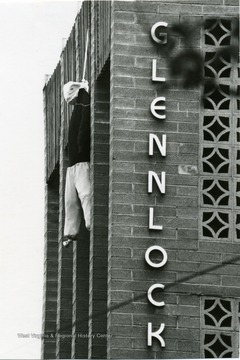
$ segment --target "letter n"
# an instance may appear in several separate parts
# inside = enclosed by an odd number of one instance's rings
[[[149,171],[148,174],[148,193],[152,193],[153,183],[153,178],[154,178],[156,182],[160,192],[164,194],[165,192],[165,172],[161,172],[161,182],[158,176],[155,172],[151,171]]]

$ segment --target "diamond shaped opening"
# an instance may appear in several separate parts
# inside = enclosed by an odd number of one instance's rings
[[[209,313],[217,320],[218,323],[220,321],[222,317],[226,315],[226,312],[222,310],[222,309],[219,305],[218,303]]]
[[[209,223],[208,224],[213,230],[216,234],[223,226],[223,224],[219,221],[217,217],[215,215],[215,218]]]
[[[224,129],[225,131],[225,128],[219,124],[220,123],[216,120],[208,129],[213,132],[215,136],[218,136]]]
[[[223,161],[223,160],[215,151],[215,154],[208,160],[215,168],[216,169]]]
[[[221,355],[226,349],[227,351],[227,347],[224,346],[219,340],[218,338],[213,345],[212,343],[212,347],[211,345],[210,349],[213,350],[216,355],[216,357],[221,357]]]
[[[221,60],[219,56],[216,56],[213,61],[209,64],[217,73],[225,66],[226,66]]]
[[[212,196],[216,202],[218,198],[223,194],[225,193],[215,184],[212,188],[213,189],[209,190],[209,194],[212,195]]]
[[[219,40],[222,36],[226,34],[226,30],[225,30],[221,27],[219,23],[217,23],[217,24],[211,31],[211,32],[218,41],[219,41]]]

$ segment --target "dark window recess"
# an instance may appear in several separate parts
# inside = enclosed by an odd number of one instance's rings
[[[223,19],[221,19],[221,22],[223,26],[227,31],[231,31],[232,29],[232,24],[231,20]]]
[[[226,46],[230,45],[231,40],[231,36],[229,35],[225,37],[224,37],[221,42],[221,46]]]
[[[206,163],[204,161],[203,166],[203,171],[206,173],[213,173],[213,171],[211,167]]]
[[[227,196],[223,197],[219,202],[219,205],[222,206],[228,206],[229,204],[229,196]]]
[[[227,165],[224,165],[220,168],[219,173],[225,174],[223,173],[228,174],[229,172],[229,164],[225,164]]]
[[[203,221],[206,222],[209,220],[211,220],[209,219],[213,216],[213,212],[204,212],[203,215]]]
[[[228,181],[223,181],[219,180],[219,183],[222,188],[227,191],[229,191],[229,185]]]
[[[239,206],[240,206],[240,197],[238,195],[236,198],[236,205]]]
[[[214,203],[212,199],[208,196],[203,194],[203,204],[210,205],[214,205]]]
[[[229,229],[223,229],[219,234],[219,238],[228,238],[229,234]]]
[[[213,154],[214,148],[212,147],[205,147],[203,150],[203,158],[204,158],[208,157],[212,152]]]
[[[214,39],[208,34],[205,34],[205,44],[210,45],[215,45]]]
[[[240,239],[240,230],[238,229],[236,229],[236,233],[237,239]]]
[[[203,225],[202,230],[203,228],[203,236],[208,237],[214,238],[213,237],[213,235],[211,231]]]
[[[204,353],[205,356],[203,357],[208,358],[214,358],[215,357],[214,354],[207,350],[205,350]]]
[[[210,326],[215,326],[215,323],[213,319],[211,319],[213,318],[207,315],[204,316],[205,324],[205,325]]]
[[[209,131],[205,130],[203,132],[204,136],[204,140],[207,141],[214,141],[214,137],[213,136]]]
[[[231,327],[232,321],[232,317],[230,316],[226,318],[222,321],[222,324],[221,322],[222,327]]]
[[[240,215],[238,213],[236,219],[236,224],[240,224]]]
[[[204,310],[208,309],[212,306],[214,305],[215,301],[215,299],[205,299],[204,304]]]
[[[229,219],[229,214],[225,213],[222,213],[220,212],[218,213],[220,218],[226,223],[228,223]]]
[[[226,69],[225,70],[221,72],[220,77],[223,78],[229,78],[231,74],[231,68],[230,67],[226,67]]]

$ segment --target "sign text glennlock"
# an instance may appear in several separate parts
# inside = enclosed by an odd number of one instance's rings
[[[155,245],[148,248],[145,254],[145,260],[148,264],[150,266],[154,268],[160,268],[166,264],[167,260],[167,252],[160,246]],[[165,194],[166,181],[165,180],[166,176],[165,172],[161,172],[160,178],[154,171],[148,171],[148,193],[152,193],[153,189],[153,179],[154,179],[161,194]],[[166,144],[167,138],[165,134],[162,135],[161,142],[156,134],[149,134],[149,156],[153,156],[154,143],[160,152],[161,156],[166,157]],[[153,100],[150,106],[151,113],[156,118],[162,120],[166,119],[166,114],[163,112],[166,110],[165,101],[165,97],[161,96]],[[165,341],[161,335],[165,327],[165,323],[161,323],[157,331],[153,331],[153,325],[149,321],[147,331],[147,345],[152,347],[152,338],[156,338],[160,342],[161,347],[165,347]],[[157,22],[152,26],[151,33],[152,38],[155,42],[163,44],[167,43],[167,35],[164,33],[157,33],[158,29],[163,27],[167,28],[168,24],[164,22]],[[153,291],[157,289],[164,289],[164,285],[160,283],[157,283],[150,286],[147,293],[148,299],[153,306],[162,307],[165,305],[165,301],[157,301],[153,299]],[[154,224],[154,207],[149,207],[149,229],[161,231],[163,229],[162,225]],[[152,81],[159,82],[165,82],[166,78],[157,76],[157,63],[156,59],[153,59],[152,64]],[[152,251],[158,251],[161,253],[162,259],[159,263],[151,262],[150,255]]]

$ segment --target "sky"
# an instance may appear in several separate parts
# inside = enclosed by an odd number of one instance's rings
[[[0,213],[1,235],[0,258],[0,286],[1,290],[0,305],[0,359],[40,359],[40,349],[41,341],[33,336],[41,334],[42,320],[43,280],[44,219],[44,142],[43,101],[42,90],[44,83],[45,74],[52,74],[60,58],[62,47],[62,39],[68,37],[70,33],[80,6],[80,1],[46,1],[42,0],[26,1],[7,1],[0,1],[0,145],[0,155],[1,172],[0,179]],[[30,336],[23,339],[22,334]]]

